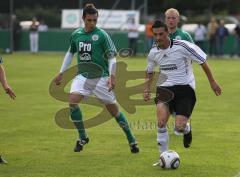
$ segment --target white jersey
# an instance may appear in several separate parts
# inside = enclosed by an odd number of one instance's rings
[[[165,82],[157,84],[159,86],[168,86],[181,85],[185,85],[189,84],[194,90],[195,88],[195,79],[193,73],[192,65],[192,61],[196,61],[199,64],[203,64],[206,60],[207,55],[196,45],[187,41],[183,40],[170,40],[170,46],[166,49],[161,49],[156,46],[153,47],[150,51],[147,60],[148,60],[147,69],[147,73],[151,73],[154,72],[154,68],[159,65],[160,67],[159,69],[162,75],[163,74],[168,77],[167,78]]]

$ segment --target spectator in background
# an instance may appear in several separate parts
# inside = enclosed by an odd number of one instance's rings
[[[240,57],[240,48],[239,50],[240,46],[240,24],[239,24],[235,27],[234,32],[235,38],[234,42],[235,40],[234,45],[231,55],[232,58],[235,54],[239,55],[237,56]]]
[[[137,43],[139,35],[138,26],[139,25],[135,24],[135,19],[133,18],[131,18],[129,23],[128,26],[128,34],[129,44],[129,48],[133,50],[133,56],[136,56],[137,52]]]
[[[225,26],[225,22],[222,18],[222,20],[220,20],[220,22],[216,32],[216,41],[217,51],[217,55],[220,56],[224,55],[224,46],[226,38],[229,34],[228,30]]]
[[[145,36],[147,44],[147,51],[148,53],[151,48],[152,48],[154,40],[152,29],[152,25],[153,23],[154,22],[150,21],[145,25]]]
[[[207,31],[205,26],[203,24],[199,23],[198,24],[198,25],[196,29],[194,31],[194,40],[195,44],[199,46],[204,52],[205,50],[204,44],[206,37]]]
[[[17,19],[16,15],[12,15],[13,29],[13,51],[15,51],[19,50],[19,42],[21,31],[21,27],[18,20]]]
[[[48,25],[44,23],[46,22],[43,20],[41,20],[39,26],[38,27],[38,31],[43,32],[47,31],[48,29]]]
[[[208,24],[208,31],[209,47],[209,55],[211,56],[216,54],[216,32],[218,28],[218,24],[215,18],[216,17],[211,17],[210,22]]]
[[[29,29],[30,35],[29,33],[30,43],[30,51],[33,53],[37,53],[38,51],[38,41],[39,37],[38,30],[38,25],[39,25],[37,21],[37,19],[38,18],[34,17],[32,19],[32,24],[31,24]]]
[[[193,40],[190,34],[187,32],[179,28],[178,29],[178,24],[180,20],[180,15],[177,9],[171,8],[165,11],[165,22],[168,28],[169,35],[170,39],[172,39],[185,40],[193,43]]]

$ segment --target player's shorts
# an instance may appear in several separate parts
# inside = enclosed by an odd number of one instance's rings
[[[164,102],[165,103],[169,106],[169,110],[171,114],[175,111],[176,115],[181,115],[185,116],[189,118],[191,115],[194,108],[196,102],[196,98],[194,89],[191,86],[187,85],[177,85],[175,86],[165,87],[159,86],[161,87],[157,87],[155,102],[156,104],[160,102]],[[166,98],[163,98],[167,101],[162,101],[161,95],[169,95],[169,93],[172,93],[172,98],[166,100]],[[167,91],[168,93],[165,92]]]
[[[108,77],[104,77],[92,79],[89,79],[81,75],[77,75],[73,80],[72,84],[71,85],[70,93],[78,93],[82,95],[86,98],[91,95],[94,95],[101,101],[105,104],[115,104],[116,102],[116,100],[114,92],[112,91],[109,92],[108,89],[109,89],[107,85]]]

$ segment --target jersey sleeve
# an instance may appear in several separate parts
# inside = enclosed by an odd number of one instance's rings
[[[156,65],[156,62],[155,64],[153,53],[152,55],[151,51],[147,57],[147,63],[146,72],[150,74],[151,73],[153,73]]]
[[[117,53],[116,48],[113,42],[110,37],[106,32],[102,30],[102,35],[103,39],[102,39],[104,51],[106,55],[105,56],[109,57],[107,58],[112,58],[116,56]]]
[[[206,62],[207,56],[205,52],[204,52],[196,45],[187,41],[185,41],[185,43],[184,41],[182,45],[185,49],[185,52],[188,58],[189,58],[195,61],[199,64],[202,64]]]
[[[74,40],[74,33],[73,33],[70,38],[70,46],[69,51],[73,54],[77,52],[77,48]]]

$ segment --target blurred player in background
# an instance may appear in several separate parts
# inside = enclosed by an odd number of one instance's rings
[[[6,77],[5,70],[4,72],[4,67],[2,65],[3,61],[1,55],[0,57],[0,82],[2,86],[5,91],[10,97],[10,98],[15,99],[16,95],[15,94],[11,88],[8,84]],[[3,159],[1,155],[0,156],[0,164],[6,164],[7,162],[7,161]]]
[[[157,83],[157,88],[155,100],[157,112],[157,126],[158,124],[157,138],[160,154],[168,149],[168,141],[169,139],[167,127],[167,123],[171,114],[175,112],[176,116],[175,121],[175,130],[179,133],[183,134],[183,144],[185,148],[189,148],[192,141],[192,135],[191,126],[187,123],[190,118],[196,101],[195,92],[195,79],[193,74],[192,61],[196,61],[202,68],[208,79],[212,89],[217,96],[221,94],[221,89],[215,80],[209,67],[206,60],[207,57],[205,53],[196,45],[187,41],[170,39],[169,36],[167,25],[161,21],[156,20],[152,27],[156,42],[156,46],[151,49],[148,56],[146,72],[146,79],[144,93],[144,100],[146,101],[150,100],[150,90],[154,73],[154,69],[156,66],[160,66],[161,74],[166,75],[166,81],[161,83]]]
[[[83,14],[82,18],[84,22],[84,28],[80,28],[71,34],[70,47],[68,51],[65,56],[59,75],[55,78],[55,82],[58,86],[61,82],[63,73],[67,69],[71,62],[75,53],[77,53],[77,58],[78,64],[90,63],[91,64],[102,68],[103,72],[102,76],[89,77],[94,74],[94,68],[87,68],[87,73],[81,73],[75,77],[72,83],[70,92],[69,101],[70,111],[71,117],[73,121],[78,123],[77,130],[78,128],[79,138],[76,143],[74,150],[76,153],[82,150],[84,145],[88,143],[89,139],[84,127],[83,122],[83,118],[82,113],[78,105],[84,98],[89,96],[93,94],[100,100],[104,103],[106,107],[110,114],[114,117],[117,122],[122,128],[127,137],[131,152],[136,154],[139,150],[136,140],[131,131],[127,120],[123,113],[118,111],[119,109],[116,103],[116,99],[113,90],[115,86],[116,58],[115,59],[116,50],[115,46],[108,34],[103,30],[97,27],[96,26],[98,18],[98,12],[93,4],[87,4],[83,10]],[[79,65],[79,70],[81,70],[81,65]]]
[[[171,8],[165,11],[165,22],[168,28],[169,35],[170,39],[186,40],[187,41],[194,43],[192,38],[190,34],[187,32],[179,28],[178,29],[178,24],[180,20],[180,15],[177,9]]]

